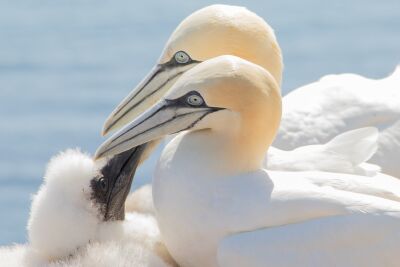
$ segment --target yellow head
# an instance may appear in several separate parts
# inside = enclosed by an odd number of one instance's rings
[[[232,55],[240,57],[261,66],[267,70],[280,86],[283,66],[281,52],[272,28],[261,18],[254,13],[242,7],[222,5],[212,5],[198,10],[182,21],[170,37],[157,64],[147,76],[120,104],[111,114],[104,125],[103,134],[107,134],[111,130],[116,129],[127,123],[159,100],[171,87],[181,75],[201,62],[222,55]]]
[[[168,61],[179,51],[184,51],[194,60],[202,61],[222,55],[234,55],[242,58],[261,66],[270,72],[280,86],[283,66],[281,51],[276,39],[273,29],[259,16],[243,7],[223,5],[213,5],[201,9],[193,13],[181,22],[170,37],[160,58],[159,63],[164,63]]]

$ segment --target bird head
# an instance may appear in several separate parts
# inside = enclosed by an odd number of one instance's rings
[[[272,28],[259,16],[243,7],[223,5],[211,5],[195,12],[182,21],[172,34],[166,44],[159,60],[152,70],[142,81],[117,107],[109,116],[104,124],[102,134],[105,135],[111,131],[119,128],[131,121],[149,107],[158,101],[171,87],[181,75],[201,62],[222,55],[232,55],[240,57],[261,66],[269,72],[280,86],[283,66],[281,52]]]
[[[261,164],[265,153],[272,141],[277,131],[281,115],[281,99],[279,87],[271,74],[263,68],[255,64],[235,56],[221,56],[206,61],[186,72],[164,97],[135,120],[114,134],[100,146],[96,153],[97,158],[118,154],[137,146],[164,136],[184,131],[195,131],[206,130],[223,135],[225,140],[232,140],[236,148],[248,152],[248,156],[256,158],[253,166]]]

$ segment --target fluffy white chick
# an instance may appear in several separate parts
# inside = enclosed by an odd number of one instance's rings
[[[133,150],[129,151],[105,160],[95,161],[88,155],[76,150],[68,150],[53,158],[48,165],[43,184],[33,199],[28,226],[29,244],[0,248],[0,265],[9,266],[144,266],[175,266],[174,262],[161,242],[157,223],[153,217],[149,215],[136,213],[129,213],[125,215],[125,202],[138,161]]]

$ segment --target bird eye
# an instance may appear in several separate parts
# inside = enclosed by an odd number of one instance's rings
[[[184,64],[189,62],[191,59],[188,54],[183,51],[179,51],[175,53],[174,57],[176,62],[180,64]]]
[[[98,180],[98,184],[100,188],[102,191],[106,191],[108,186],[107,180],[103,178],[101,178]]]
[[[204,100],[200,97],[202,96],[196,95],[189,95],[186,100],[187,104],[191,105],[192,106],[201,106],[204,102]]]

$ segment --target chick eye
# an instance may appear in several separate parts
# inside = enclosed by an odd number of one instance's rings
[[[189,95],[186,100],[187,104],[191,105],[192,106],[201,106],[204,102],[204,100],[200,97],[202,96],[196,95]]]
[[[188,54],[183,51],[179,51],[175,53],[174,57],[176,62],[180,64],[184,64],[189,62],[191,59]]]
[[[102,191],[106,191],[108,186],[107,180],[105,178],[101,178],[98,180],[98,184],[100,188]]]

